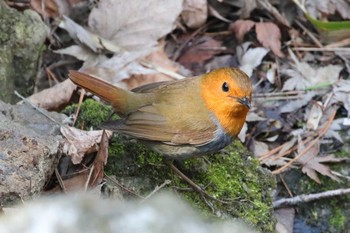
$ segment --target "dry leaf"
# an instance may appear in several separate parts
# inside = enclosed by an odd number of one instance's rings
[[[294,146],[297,139],[296,137],[292,137],[292,139],[284,143],[283,146],[277,155],[277,157],[278,157],[290,149]]]
[[[308,115],[307,122],[306,127],[307,125],[307,129],[312,130],[316,130],[318,127],[321,119],[323,115],[323,111],[322,104],[321,102],[317,102],[313,104],[311,109]]]
[[[45,17],[57,18],[63,15],[68,15],[70,10],[70,3],[65,0],[48,0],[44,1],[40,0],[30,0],[30,6],[37,12]]]
[[[309,176],[312,179],[318,183],[321,183],[318,177],[317,172],[325,176],[327,176],[334,180],[339,181],[339,178],[334,175],[331,170],[327,165],[321,163],[328,162],[337,162],[342,161],[342,159],[338,159],[331,155],[321,157],[316,155],[320,154],[319,153],[319,142],[316,142],[306,153],[297,160],[302,166],[302,172]],[[301,153],[306,147],[301,139],[299,135],[298,142],[298,153]]]
[[[249,110],[246,120],[247,122],[251,122],[262,121],[266,120],[266,118],[259,116],[256,112],[250,111]]]
[[[347,111],[348,113],[348,117],[350,117],[350,80],[341,80],[334,85],[333,90],[334,96],[333,94],[333,99],[338,102],[342,103],[344,107]]]
[[[90,180],[89,185],[91,187],[95,187],[100,184],[104,176],[104,167],[107,163],[108,155],[108,138],[107,134],[105,130],[103,130],[102,136],[98,152],[91,168],[92,169],[93,169]]]
[[[95,53],[91,50],[84,46],[84,47],[76,45],[73,45],[66,48],[60,49],[53,51],[54,52],[60,54],[64,54],[72,56],[79,60],[84,61],[84,63],[82,69],[84,69],[84,67],[92,67],[102,63],[107,60],[106,56],[102,54]]]
[[[329,65],[322,67],[315,68],[311,67],[308,63],[304,62],[297,62],[295,68],[291,69],[281,69],[281,73],[291,77],[291,78],[286,81],[283,86],[282,90],[303,90],[311,86],[315,86],[325,84],[334,84],[338,79],[340,71],[343,69],[340,65]]]
[[[274,23],[266,22],[257,23],[250,20],[237,20],[237,21],[230,25],[229,30],[233,31],[240,42],[244,41],[243,40],[244,35],[255,25],[255,29],[257,36],[257,38],[262,45],[266,48],[271,50],[276,56],[280,57],[284,57],[284,55],[281,50],[281,34],[280,30]]]
[[[32,95],[28,98],[29,101],[39,107],[42,108],[49,110],[59,109],[60,107],[68,104],[75,89],[76,89],[76,85],[68,79],[50,88],[48,88],[42,91]]]
[[[260,23],[256,23],[255,28],[258,40],[265,48],[270,49],[276,56],[280,57],[284,57],[284,55],[281,50],[281,33],[279,29],[274,23],[266,22],[262,22]]]
[[[269,153],[269,149],[267,144],[263,142],[255,140],[253,140],[253,144],[252,142],[250,150],[253,152],[256,157],[260,157],[262,155],[267,153],[268,151]]]
[[[242,128],[238,136],[237,136],[240,140],[240,141],[244,143],[246,138],[246,134],[248,130],[248,126],[247,123],[244,123]]]
[[[172,60],[170,60],[164,50],[165,42],[161,42],[158,46],[157,51],[156,51],[149,55],[143,60],[145,60],[149,63],[153,64],[154,66],[161,67],[166,70],[174,72],[178,72],[179,70],[179,66],[175,64]],[[172,78],[164,74],[157,72],[156,73],[146,74],[133,75],[128,79],[123,80],[122,82],[127,85],[127,89],[132,89],[136,87],[151,83],[165,81],[169,81],[173,80]]]
[[[181,16],[182,20],[186,26],[193,29],[198,28],[204,24],[206,22],[208,14],[208,5],[207,0],[184,0],[183,9]]]
[[[101,140],[102,135],[103,131],[102,130],[90,131],[85,131],[77,129],[73,127],[61,127],[61,132],[63,136],[68,140],[64,145],[63,149],[64,153],[70,156],[73,164],[79,164],[82,160],[85,154],[96,152],[98,148],[98,144]],[[107,131],[109,138],[112,134],[112,131]]]
[[[129,51],[133,51],[146,48],[152,47],[157,44],[157,40],[169,33],[173,29],[176,18],[182,12],[182,0],[159,0],[137,1],[113,0],[104,0],[98,2],[97,6],[93,8],[90,14],[88,23],[91,30],[98,35]]]
[[[312,91],[310,91],[305,94],[302,99],[300,99],[289,101],[285,104],[281,106],[280,107],[280,113],[288,113],[293,112],[299,109],[310,102],[312,98],[316,95],[316,93]]]
[[[185,51],[185,53],[181,55],[179,59],[179,63],[180,63],[187,68],[192,70],[194,67],[198,66],[202,66],[204,62],[210,59],[216,54],[220,52],[219,49],[222,43],[221,41],[218,41],[208,36],[204,36],[198,39],[199,40],[194,41],[191,47]]]
[[[236,48],[237,54],[240,64],[240,69],[244,71],[250,78],[252,74],[254,69],[261,64],[262,60],[269,51],[269,50],[266,49],[262,47],[253,48],[249,48],[250,44],[250,42],[246,42]]]
[[[229,26],[229,30],[234,32],[235,35],[239,42],[239,43],[243,43],[242,42],[244,38],[244,35],[248,32],[255,26],[255,22],[250,20],[236,20],[235,22],[230,24]]]
[[[350,4],[348,1],[340,0],[306,0],[305,5],[308,12],[313,18],[319,18],[319,14],[325,15],[323,14],[333,15],[337,12],[341,15],[343,19],[350,19]]]
[[[60,27],[66,30],[73,39],[81,43],[89,48],[94,52],[97,53],[101,53],[101,52],[106,50],[110,52],[119,52],[123,50],[119,47],[120,46],[115,45],[107,40],[87,30],[69,18],[65,16],[64,16],[62,21],[59,23],[59,27]]]

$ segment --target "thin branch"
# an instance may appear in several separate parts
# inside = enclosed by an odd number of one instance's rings
[[[332,197],[350,194],[350,188],[346,188],[348,189],[340,189],[327,191],[319,193],[303,195],[296,196],[291,198],[286,198],[280,199],[274,202],[273,201],[273,206],[275,209],[278,208],[285,206],[291,206],[299,204],[313,201]]]
[[[148,199],[160,190],[167,185],[171,183],[171,181],[170,180],[166,180],[160,185],[155,187],[155,189],[148,195],[142,200],[141,199],[141,203]]]

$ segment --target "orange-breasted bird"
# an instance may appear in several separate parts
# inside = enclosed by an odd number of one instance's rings
[[[249,110],[252,92],[252,84],[248,76],[238,68],[221,68],[202,75],[175,81],[154,83],[139,87],[131,91],[122,89],[100,79],[78,71],[70,71],[69,77],[74,83],[98,96],[112,105],[121,119],[115,122],[112,129],[122,134],[135,138],[149,146],[154,150],[170,158],[179,159],[189,158],[195,155],[218,151],[231,143],[233,138],[238,135],[244,123]]]

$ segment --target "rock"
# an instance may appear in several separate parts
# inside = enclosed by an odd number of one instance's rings
[[[0,219],[0,232],[5,233],[15,233],[19,232],[24,233],[38,232],[65,233],[111,233],[115,232],[124,233],[134,233],[138,232],[147,233],[176,233],[180,232],[185,233],[223,233],[227,232],[234,233],[252,233],[257,232],[245,224],[237,220],[225,221],[218,223],[209,223],[204,221],[184,202],[172,195],[158,194],[147,200],[142,203],[139,201],[126,202],[107,200],[101,200],[96,197],[83,194],[62,196],[45,199],[37,200],[33,203],[26,203],[22,208],[16,209]]]
[[[48,29],[37,13],[31,10],[26,10],[22,13],[12,8],[7,7],[6,5],[0,4],[0,86],[0,100],[7,102],[14,102],[14,97],[13,93],[15,89],[23,94],[28,91],[33,83],[33,79],[37,72],[38,62],[44,47],[44,42],[48,33]]]
[[[61,138],[59,130],[59,124],[52,121],[47,117],[27,104],[17,105],[12,105],[6,104],[0,101],[0,206],[6,206],[20,200],[26,200],[38,194],[43,190],[44,186],[54,171],[60,157],[60,144]],[[63,116],[57,113],[50,113],[43,110],[49,116],[59,122],[63,122]]]

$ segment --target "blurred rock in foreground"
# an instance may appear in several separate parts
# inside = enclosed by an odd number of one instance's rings
[[[202,220],[197,213],[192,210],[187,204],[176,197],[165,193],[156,195],[142,203],[139,201],[122,202],[114,200],[102,200],[95,196],[80,193],[74,195],[50,197],[43,199],[39,199],[31,203],[26,203],[22,206],[0,217],[0,233],[26,233],[39,232],[62,233],[110,233],[114,232],[123,233],[179,233],[210,233],[208,232],[223,233],[227,232],[234,233],[246,233],[256,232],[240,221],[235,221],[215,223],[209,223]]]

